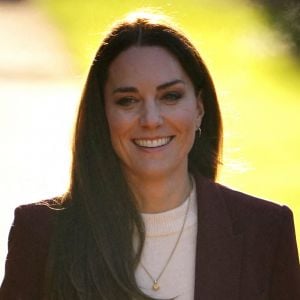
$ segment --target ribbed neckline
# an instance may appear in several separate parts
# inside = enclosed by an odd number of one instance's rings
[[[159,213],[141,213],[145,226],[146,232],[146,237],[158,237],[164,235],[168,235],[178,233],[181,229],[186,211],[188,203],[188,196],[183,203],[179,206],[175,208],[165,212]],[[196,193],[195,184],[194,184],[190,195],[191,201],[187,218],[185,226],[185,229],[194,225],[197,223],[197,208]]]

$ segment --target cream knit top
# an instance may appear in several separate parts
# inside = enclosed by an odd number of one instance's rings
[[[143,268],[139,265],[136,271],[136,276],[137,284],[144,293],[155,298],[165,299],[176,298],[176,300],[194,300],[195,264],[196,243],[197,225],[197,210],[195,184],[191,193],[191,201],[183,233],[175,251],[167,267],[159,280],[160,289],[157,292],[152,289],[153,282]],[[141,214],[145,224],[146,234],[146,238],[141,260],[152,277],[156,279],[164,267],[175,244],[182,227],[188,203],[187,198],[180,206],[166,212],[154,214]]]

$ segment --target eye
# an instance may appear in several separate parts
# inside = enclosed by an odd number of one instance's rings
[[[178,92],[168,92],[166,93],[162,96],[162,100],[168,104],[174,104],[178,102],[182,97],[182,93]]]
[[[138,99],[135,98],[130,96],[127,96],[123,97],[117,100],[116,103],[117,105],[125,107],[129,107],[134,104],[138,102]]]

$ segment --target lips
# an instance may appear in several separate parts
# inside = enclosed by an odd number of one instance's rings
[[[138,146],[148,148],[153,148],[160,147],[166,145],[171,141],[173,137],[171,136],[167,136],[169,137],[164,137],[152,139],[134,139],[133,142]]]

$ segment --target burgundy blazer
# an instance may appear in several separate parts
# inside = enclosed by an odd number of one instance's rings
[[[289,209],[224,187],[200,176],[196,176],[196,183],[198,203],[198,226],[196,255],[195,300],[300,300],[300,279],[299,262],[292,214]],[[43,281],[53,221],[53,217],[57,212],[42,204],[32,204],[18,207],[15,212],[15,218],[9,237],[9,249],[6,264],[5,277],[0,290],[0,300],[41,300]]]

